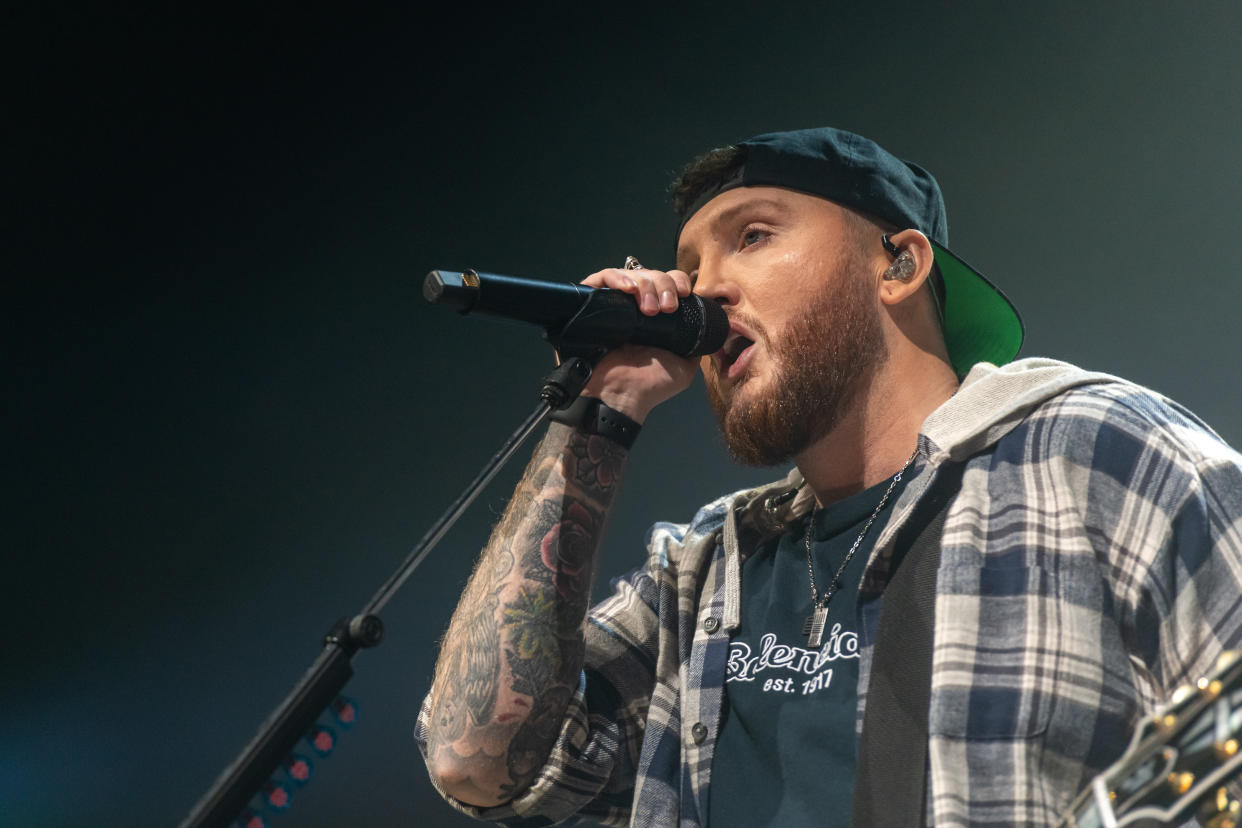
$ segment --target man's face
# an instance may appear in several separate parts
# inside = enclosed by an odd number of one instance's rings
[[[722,193],[694,214],[680,236],[677,266],[695,278],[695,292],[722,302],[730,319],[732,333],[721,351],[701,361],[710,399],[731,452],[741,462],[755,466],[783,463],[835,428],[871,373],[887,358],[868,259],[862,249],[869,236],[860,230],[864,222],[838,205],[819,198],[775,187],[742,187]]]

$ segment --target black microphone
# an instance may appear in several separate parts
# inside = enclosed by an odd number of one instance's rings
[[[552,344],[609,348],[628,343],[661,348],[683,356],[697,356],[714,353],[721,348],[730,331],[727,316],[718,303],[693,294],[680,300],[677,311],[650,316],[642,315],[634,298],[623,291],[518,278],[469,270],[464,272],[432,270],[424,280],[423,293],[428,302],[457,306],[462,314],[476,312],[530,322],[544,327]]]

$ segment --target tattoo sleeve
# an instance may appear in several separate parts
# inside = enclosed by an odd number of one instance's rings
[[[610,440],[553,424],[534,456],[473,573],[442,644],[433,685],[428,754],[433,770],[449,794],[475,805],[493,805],[508,801],[527,787],[545,761],[559,730],[582,666],[584,648],[582,632],[602,529],[627,452]]]

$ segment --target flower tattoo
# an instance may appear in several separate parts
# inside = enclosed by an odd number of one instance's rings
[[[541,556],[544,566],[555,574],[556,588],[563,598],[570,598],[578,580],[587,573],[596,539],[597,521],[587,508],[576,502],[571,502],[565,512],[563,519],[552,527],[544,537],[541,546]]]

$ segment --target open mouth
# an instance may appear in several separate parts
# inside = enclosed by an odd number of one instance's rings
[[[733,369],[749,348],[753,345],[755,341],[735,331],[730,333],[718,354],[722,372],[731,377],[734,373]]]

